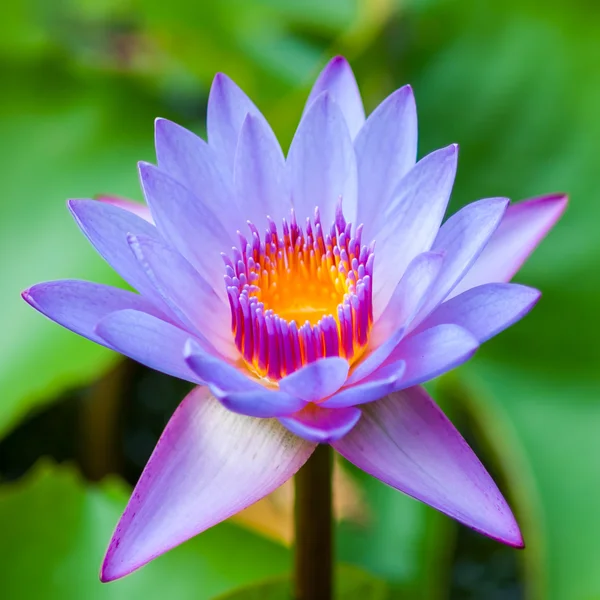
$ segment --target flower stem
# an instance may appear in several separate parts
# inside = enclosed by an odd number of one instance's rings
[[[296,542],[294,596],[295,600],[331,600],[333,596],[333,531],[332,508],[332,479],[333,457],[330,445],[319,444],[307,462],[295,477],[295,536]]]

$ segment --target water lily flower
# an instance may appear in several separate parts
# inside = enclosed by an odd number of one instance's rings
[[[509,506],[479,460],[421,384],[467,361],[482,343],[523,317],[540,298],[537,290],[508,282],[563,212],[567,198],[556,194],[512,204],[505,198],[487,198],[465,206],[442,224],[457,168],[457,145],[438,149],[417,162],[417,119],[413,91],[408,85],[394,92],[366,118],[356,81],[346,60],[337,56],[324,68],[314,85],[286,158],[264,116],[235,83],[223,74],[216,75],[210,92],[207,120],[208,142],[166,119],[156,120],[157,166],[141,162],[139,172],[147,207],[119,198],[69,200],[68,207],[92,245],[137,293],[86,281],[66,280],[37,284],[22,294],[27,302],[60,325],[150,367],[197,384],[174,413],[145,468],[113,536],[100,575],[106,581],[122,577],[166,551],[259,500],[290,478],[306,461],[318,443],[328,443],[347,460],[391,486],[434,507],[479,532],[518,548],[524,543]]]

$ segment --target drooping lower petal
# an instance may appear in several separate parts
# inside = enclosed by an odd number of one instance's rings
[[[196,388],[187,396],[171,418],[138,482],[130,501],[113,535],[101,571],[101,580],[108,581],[123,577],[161,554],[234,514],[265,496],[287,480],[307,461],[315,446],[291,434],[275,420],[255,419],[234,414],[221,406],[205,388]]]
[[[512,546],[523,547],[523,541],[517,524],[508,505],[488,473],[464,440],[423,388],[415,387],[393,394],[364,408],[362,418],[346,436],[332,445],[343,456],[358,467],[389,485],[433,507],[484,534]]]
[[[322,92],[328,92],[341,110],[346,121],[351,138],[354,139],[365,122],[365,113],[358,86],[351,68],[347,60],[341,56],[337,56],[329,61],[316,80],[307,100],[304,111],[305,114],[312,103]]]
[[[321,219],[325,223],[333,223],[335,215],[336,204],[341,197],[346,220],[353,222],[357,212],[356,163],[354,149],[346,123],[340,109],[327,92],[323,92],[311,105],[299,125],[289,150],[287,162],[289,173],[293,204],[298,221],[302,224],[308,218],[312,218],[315,207],[319,207]]]
[[[162,320],[142,312],[134,310],[121,310],[110,314],[99,322],[95,329],[96,334],[115,350],[151,368],[194,383],[204,383],[189,367],[184,360],[184,348],[190,334]]]
[[[509,281],[561,216],[567,205],[567,195],[549,195],[519,202],[508,207],[501,223],[478,259],[450,294],[449,299],[471,288],[487,283]]]
[[[338,409],[325,408],[311,403],[302,410],[290,417],[280,418],[279,420],[289,431],[306,440],[317,443],[331,443],[343,437],[353,428],[360,419],[361,411],[353,407],[346,407]]]
[[[272,387],[267,387],[254,378],[247,372],[242,372],[236,367],[207,353],[192,340],[188,340],[184,349],[184,355],[186,362],[200,380],[204,381],[222,404],[234,412],[254,417],[260,417],[265,418],[289,415],[303,408],[307,404],[304,400]]]
[[[124,290],[101,284],[86,281],[74,280],[57,280],[38,284],[22,292],[22,296],[30,305],[49,318],[70,330],[95,342],[112,348],[113,346],[95,332],[96,326],[104,317],[113,312],[128,309],[144,312],[159,318],[165,318],[152,302],[137,294]]]
[[[481,344],[493,337],[526,315],[533,307],[539,299],[541,294],[538,290],[517,284],[501,283],[489,283],[470,289],[440,305],[434,312],[421,323],[414,333],[417,333],[444,323],[453,323],[469,331]]]

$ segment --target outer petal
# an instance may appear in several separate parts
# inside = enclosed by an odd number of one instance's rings
[[[564,212],[567,205],[567,197],[563,195],[550,195],[516,203],[509,206],[500,225],[476,262],[448,297],[453,297],[471,288],[487,283],[509,281]]]
[[[236,210],[231,210],[235,203],[230,169],[220,160],[217,152],[202,139],[190,131],[168,120],[159,118],[155,122],[155,137],[156,151],[159,169],[169,175],[188,189],[197,197],[197,201],[206,205],[212,210],[227,230],[234,232],[242,223]]]
[[[502,198],[490,198],[475,202],[466,206],[448,219],[441,228],[433,244],[433,250],[444,251],[446,255],[443,267],[439,276],[428,292],[428,296],[414,321],[415,326],[438,305],[439,305],[476,260],[499,224],[508,204],[508,199]]]
[[[251,114],[265,120],[255,105],[239,87],[226,75],[219,73],[214,78],[209,97],[207,112],[207,131],[209,143],[219,154],[228,169],[232,170],[239,134],[247,114]]]
[[[95,331],[96,325],[107,315],[113,312],[128,309],[145,312],[160,318],[161,314],[152,303],[140,295],[124,290],[96,283],[76,280],[58,280],[35,285],[21,293],[22,297],[37,310],[46,316],[64,327],[97,343],[110,347],[107,341],[97,335]]]
[[[95,330],[97,335],[117,351],[151,368],[194,383],[204,383],[188,366],[184,359],[183,351],[186,342],[190,336],[187,332],[148,314],[134,310],[121,310],[110,314],[100,321]]]
[[[316,402],[336,392],[345,382],[348,374],[349,364],[345,359],[338,357],[322,358],[310,364],[279,380],[279,387],[282,391],[300,398],[308,402]]]
[[[307,404],[304,400],[290,395],[275,388],[268,388],[235,367],[205,352],[190,339],[186,345],[184,351],[185,360],[197,376],[208,385],[212,393],[231,411],[242,414],[255,417],[264,417],[287,416],[303,408]]]
[[[186,328],[196,332],[220,353],[230,359],[236,359],[240,356],[230,332],[230,310],[223,300],[189,263],[177,252],[160,241],[142,236],[129,236],[130,245],[148,277],[162,297]]]
[[[340,109],[327,93],[323,93],[313,102],[300,124],[290,147],[288,158],[288,164],[292,195],[292,202],[299,222],[303,223],[306,218],[313,216],[315,207],[319,207],[323,223],[328,225],[334,221],[336,202],[342,197],[344,213],[348,221],[353,222],[356,214],[356,164],[354,151],[346,123]]]
[[[378,245],[378,253],[374,268],[374,301],[377,308],[386,306],[397,284],[409,263],[417,254],[429,250],[438,232],[451,192],[457,165],[457,146],[453,145],[430,154],[421,160],[402,180],[398,186],[391,203],[384,212],[384,223],[375,237]]]
[[[329,408],[340,408],[369,403],[377,400],[398,389],[406,367],[406,363],[401,360],[394,362],[393,367],[386,368],[384,373],[380,376],[376,372],[361,380],[358,384],[349,386],[344,388],[323,402],[321,406]]]
[[[278,419],[285,427],[298,436],[309,441],[319,443],[330,443],[339,439],[348,433],[356,424],[361,417],[361,410],[351,407],[336,409],[331,409],[311,404],[291,417],[282,418]]]
[[[308,98],[304,111],[305,114],[310,106],[322,92],[328,92],[332,98],[340,108],[346,121],[351,138],[355,138],[365,121],[365,113],[359,90],[352,70],[346,59],[341,56],[336,56],[329,62],[321,72],[314,85]]]
[[[168,312],[168,308],[154,288],[131,251],[127,239],[128,233],[138,233],[149,237],[158,238],[159,234],[154,226],[127,210],[108,204],[92,200],[68,200],[68,206],[80,228],[99,253],[121,277],[140,293]]]
[[[367,239],[374,237],[385,221],[383,214],[397,185],[405,174],[415,165],[417,153],[417,121],[416,106],[411,86],[406,86],[393,93],[377,107],[369,117],[355,140],[355,147],[357,156],[359,205],[357,223],[364,223]]]
[[[307,461],[315,446],[290,434],[276,420],[262,420],[245,417],[229,412],[210,396],[206,388],[196,388],[183,401],[170,420],[137,484],[129,503],[113,535],[101,571],[101,581],[110,581],[128,574],[161,554],[234,514],[260,499],[288,480]]]
[[[251,221],[261,230],[267,225],[267,215],[278,221],[284,217],[288,218],[291,207],[291,200],[283,152],[272,130],[264,119],[248,114],[242,127],[235,157],[234,176],[234,186],[237,199],[237,205],[241,207],[245,218]]]
[[[117,196],[105,195],[100,195],[95,198],[97,201],[112,205],[128,211],[152,224],[153,222],[150,211],[147,205],[141,203]]]
[[[396,372],[399,361],[406,361],[406,366],[403,375],[395,389],[398,390],[428,381],[456,367],[471,358],[479,346],[478,341],[465,329],[457,325],[443,324],[406,338],[401,342],[379,369],[374,372],[373,376],[384,378]]]
[[[523,547],[522,536],[509,507],[491,478],[462,437],[423,389],[414,387],[392,395],[363,409],[363,416],[355,428],[341,440],[333,443],[333,447],[352,463],[391,486],[430,505],[470,527],[501,542],[518,547]]]
[[[453,323],[469,331],[481,343],[496,335],[523,317],[530,311],[540,298],[540,292],[532,288],[516,284],[502,283],[490,283],[470,289],[442,304],[415,329],[415,334],[444,323]]]
[[[150,164],[140,163],[140,176],[145,196],[161,234],[190,262],[195,266],[203,277],[218,291],[223,290],[223,268],[220,253],[228,250],[231,246],[233,232],[226,231],[215,213],[205,203],[201,202],[186,188],[167,174]]]

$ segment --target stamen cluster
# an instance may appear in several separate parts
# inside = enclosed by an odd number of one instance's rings
[[[307,219],[304,231],[297,223],[293,209],[289,223],[283,218],[280,236],[274,221],[268,218],[268,226],[262,240],[256,226],[248,221],[251,234],[249,240],[239,232],[240,249],[234,248],[232,258],[222,255],[226,265],[225,280],[232,318],[231,324],[236,344],[246,362],[258,375],[275,381],[322,357],[341,356],[352,362],[359,357],[366,344],[373,321],[372,288],[374,245],[361,245],[362,226],[357,226],[353,234],[351,223],[346,223],[339,206],[329,232],[324,232],[318,208],[312,221]]]

